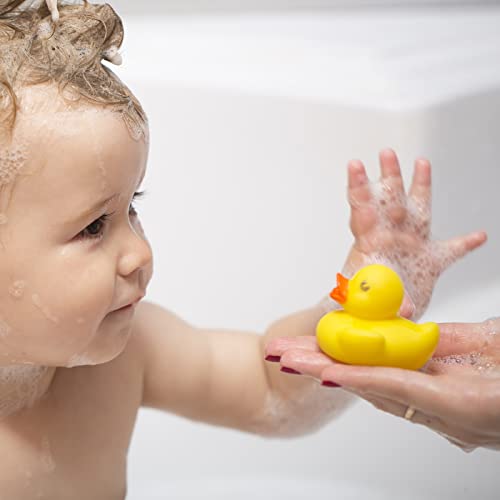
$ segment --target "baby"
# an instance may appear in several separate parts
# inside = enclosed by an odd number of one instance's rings
[[[125,498],[127,452],[139,407],[153,407],[205,422],[269,436],[294,436],[317,429],[349,405],[353,397],[343,390],[329,391],[313,378],[290,377],[279,371],[279,364],[265,362],[265,346],[273,337],[314,335],[316,322],[335,305],[327,298],[309,308],[274,322],[264,334],[197,329],[159,305],[142,301],[153,272],[153,255],[133,204],[145,175],[148,153],[148,126],[142,106],[102,60],[118,63],[124,27],[109,5],[62,4],[54,20],[45,4],[26,8],[22,0],[0,0],[0,432],[0,499],[121,499]],[[451,263],[482,243],[486,236],[480,232],[448,242],[432,243],[429,236],[430,168],[427,161],[418,159],[409,196],[405,194],[396,155],[389,150],[380,153],[382,181],[372,187],[359,160],[349,164],[349,198],[351,205],[351,226],[355,241],[343,270],[348,275],[367,262],[382,261],[392,265],[404,278],[407,294],[402,313],[415,319],[424,311],[440,273]]]

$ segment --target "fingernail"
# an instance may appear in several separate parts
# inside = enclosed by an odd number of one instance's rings
[[[281,356],[268,355],[265,359],[266,361],[275,362],[279,362],[281,358]]]
[[[282,366],[280,370],[280,371],[291,374],[298,374],[300,375],[301,373],[293,369],[288,367]]]
[[[325,380],[327,381],[322,381],[321,384],[322,386],[331,387],[340,387],[342,386],[332,381]]]

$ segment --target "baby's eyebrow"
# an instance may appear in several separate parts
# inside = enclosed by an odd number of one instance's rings
[[[75,218],[68,221],[68,223],[76,224],[77,222],[88,219],[92,215],[98,212],[110,202],[119,195],[115,194],[105,199],[103,199],[97,202],[90,208]]]

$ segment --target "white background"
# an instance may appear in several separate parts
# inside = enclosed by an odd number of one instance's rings
[[[478,321],[500,313],[498,193],[500,182],[500,11],[492,8],[472,10],[347,11],[330,13],[211,15],[124,17],[127,33],[123,67],[116,69],[142,101],[150,118],[152,141],[149,168],[144,186],[149,195],[137,204],[155,253],[155,275],[147,296],[199,326],[236,328],[262,333],[272,320],[314,303],[329,290],[351,244],[345,195],[345,165],[355,156],[364,160],[372,177],[377,176],[377,151],[389,145],[399,153],[406,182],[410,180],[413,161],[419,154],[430,158],[434,168],[434,231],[437,237],[448,237],[482,227],[491,235],[487,246],[454,267],[441,280],[425,319],[437,321]],[[316,434],[290,440],[268,440],[147,410],[140,414],[129,458],[130,499],[166,498],[373,499],[497,499],[500,489],[498,453],[481,450],[467,455],[426,429],[372,409],[368,404],[361,403]]]
[[[391,7],[419,7],[462,6],[499,5],[498,0],[140,0],[115,0],[111,4],[122,13],[144,14],[149,11],[158,12],[171,12],[175,11],[190,12],[231,10],[231,11],[272,10],[286,11],[292,9],[308,10],[315,9],[327,10],[341,8]]]

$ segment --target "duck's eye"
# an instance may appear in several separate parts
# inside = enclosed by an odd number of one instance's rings
[[[366,291],[370,290],[370,286],[368,284],[366,280],[365,280],[361,282],[360,286],[361,290]]]

